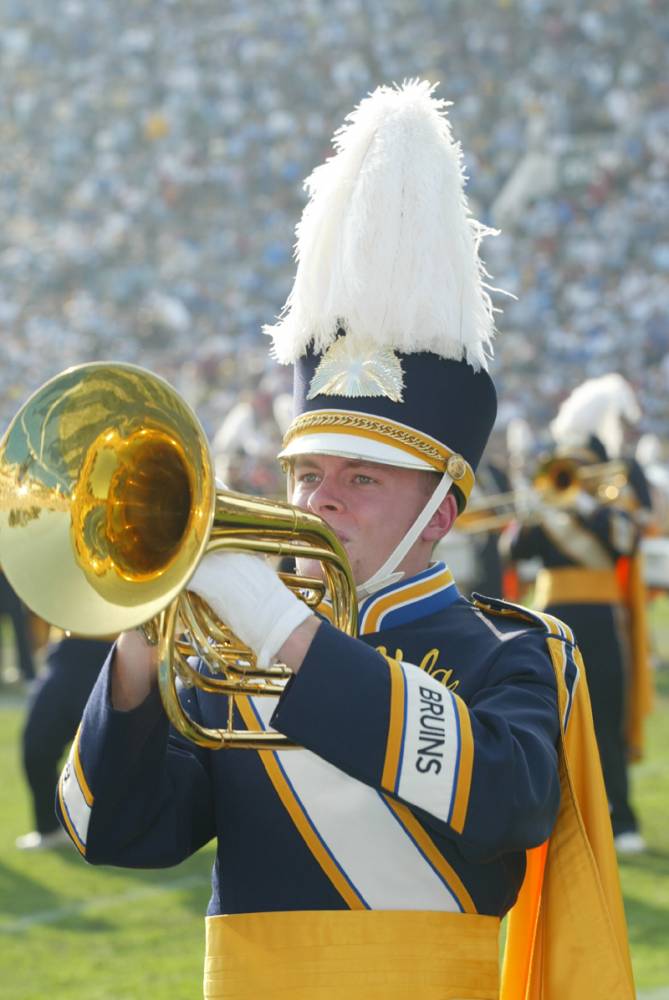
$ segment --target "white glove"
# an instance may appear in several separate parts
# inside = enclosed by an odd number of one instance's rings
[[[260,556],[231,552],[210,552],[203,557],[186,589],[196,593],[208,603],[216,615],[256,654],[258,666],[266,667],[274,661],[277,652],[292,632],[313,613],[308,606],[293,594]]]

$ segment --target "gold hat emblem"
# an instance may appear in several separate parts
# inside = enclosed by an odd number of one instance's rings
[[[448,459],[446,466],[446,471],[452,480],[457,481],[463,478],[466,472],[466,463],[463,457],[458,454],[452,454]]]
[[[384,396],[395,402],[402,402],[404,382],[401,361],[391,349],[380,349],[374,345],[349,342],[348,336],[340,336],[328,349],[322,358],[313,376],[307,398],[311,399],[319,395],[338,395],[348,397],[373,397]]]

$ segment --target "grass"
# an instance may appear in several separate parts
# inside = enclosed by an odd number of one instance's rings
[[[669,808],[669,667],[669,601],[662,599],[652,611],[653,633],[665,666],[657,672],[655,706],[647,727],[647,746],[644,759],[631,768],[632,798],[650,849],[645,854],[620,860],[620,873],[627,917],[630,945],[638,990],[667,987],[663,997],[669,997],[669,832],[668,816]]]
[[[210,847],[176,869],[154,872],[87,867],[72,848],[42,853],[21,853],[14,849],[14,839],[31,828],[29,801],[20,770],[19,739],[24,713],[23,699],[0,686],[0,814],[3,818],[0,839],[0,994],[8,1000],[81,1000],[188,1000],[201,996],[204,921],[213,851]],[[620,868],[635,976],[640,996],[669,998],[669,825],[666,818],[669,799],[669,666],[658,671],[658,690],[654,712],[649,721],[646,759],[632,769],[633,798],[651,849],[646,854],[622,861]],[[652,626],[659,657],[669,664],[669,600],[663,599],[652,608]]]
[[[34,853],[16,852],[13,839],[31,827],[29,803],[20,774],[18,745],[23,712],[19,707],[4,704],[0,714],[0,759],[4,780],[0,788],[0,813],[4,818],[0,840],[0,994],[8,1000],[85,1000],[136,1000],[142,998],[180,1000],[201,995],[204,915],[208,898],[212,852],[209,848],[176,869],[153,872],[88,867],[73,849]]]

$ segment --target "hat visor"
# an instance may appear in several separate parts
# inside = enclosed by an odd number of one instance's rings
[[[307,433],[301,434],[292,439],[286,447],[279,453],[278,458],[282,460],[308,454],[319,455],[329,455],[425,471],[435,471],[434,466],[417,456],[413,455],[402,449],[381,441],[349,434],[319,433]]]

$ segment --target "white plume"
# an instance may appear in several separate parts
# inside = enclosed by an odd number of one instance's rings
[[[486,368],[494,329],[493,308],[478,251],[481,238],[495,232],[471,218],[465,196],[461,146],[453,139],[446,111],[450,103],[433,97],[434,85],[413,80],[394,87],[380,86],[359,104],[333,138],[336,154],[316,169],[304,183],[310,197],[296,230],[297,271],[293,287],[277,324],[263,328],[274,338],[274,354],[283,364],[297,360],[312,342],[317,353],[325,351],[342,327],[352,343],[407,352],[431,351],[445,358],[466,359],[475,369]]]
[[[610,457],[615,457],[620,454],[623,442],[623,421],[633,425],[637,424],[641,418],[641,411],[633,390],[623,376],[617,373],[609,374],[587,380],[575,388],[570,395],[562,404],[556,417],[549,426],[556,443],[568,445],[577,442],[581,443],[591,434],[595,434],[603,443]]]

